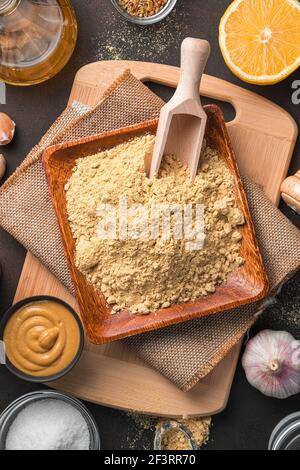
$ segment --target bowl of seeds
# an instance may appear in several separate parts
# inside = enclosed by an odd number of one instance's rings
[[[130,22],[141,25],[148,25],[153,24],[162,20],[171,13],[177,2],[177,0],[111,0],[112,3],[117,10],[124,18]]]

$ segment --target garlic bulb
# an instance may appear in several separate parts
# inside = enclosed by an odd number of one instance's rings
[[[0,113],[0,144],[1,146],[9,144],[12,140],[14,136],[15,130],[15,124],[13,120],[6,114],[4,113]]]
[[[0,155],[0,180],[2,179],[5,173],[6,169],[6,162],[5,158],[1,153]]]
[[[289,332],[265,330],[262,331],[249,341],[242,359],[242,363],[248,380],[252,385],[266,395],[271,397],[284,398],[300,393],[300,341],[296,341]]]

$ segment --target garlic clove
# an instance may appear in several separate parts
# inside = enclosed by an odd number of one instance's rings
[[[5,158],[1,153],[0,155],[0,180],[2,179],[5,173],[6,169],[6,162]]]
[[[9,144],[12,140],[14,136],[15,132],[15,127],[16,127],[15,123],[8,115],[4,113],[0,113],[0,145],[3,146]]]
[[[291,334],[281,331],[264,330],[249,341],[242,359],[242,363],[249,383],[259,390],[265,395],[278,398],[285,398],[300,393],[300,342],[295,340]]]
[[[300,214],[300,170],[298,170],[295,175],[287,178],[284,181],[281,186],[281,195],[286,204],[293,210]]]

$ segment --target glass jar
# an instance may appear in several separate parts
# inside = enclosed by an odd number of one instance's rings
[[[86,407],[78,400],[67,395],[54,391],[46,390],[42,390],[25,395],[16,400],[4,410],[0,417],[0,450],[6,450],[6,441],[8,432],[12,424],[20,412],[26,407],[40,400],[51,399],[61,400],[76,408],[82,415],[88,425],[90,436],[90,450],[100,450],[101,446],[99,433],[97,425],[94,419]]]
[[[300,412],[296,412],[288,416],[278,423],[271,435],[269,443],[269,450],[300,450]]]
[[[12,85],[30,85],[43,82],[54,76],[63,68],[70,58],[74,50],[77,38],[77,23],[74,10],[69,0],[0,0],[0,80]]]

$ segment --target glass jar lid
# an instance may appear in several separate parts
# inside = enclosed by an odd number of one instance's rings
[[[300,450],[300,412],[296,412],[286,417],[276,426],[271,435],[268,448],[270,450]]]

